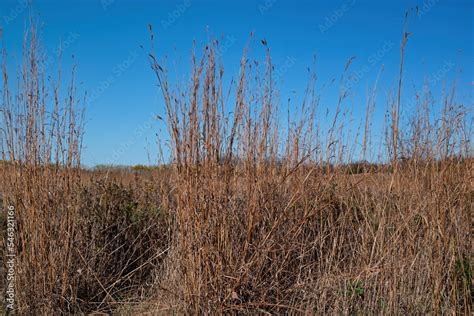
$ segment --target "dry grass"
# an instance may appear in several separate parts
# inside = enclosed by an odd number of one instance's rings
[[[386,141],[378,154],[391,163],[353,163],[359,156],[350,145],[358,135],[350,135],[342,106],[348,91],[341,91],[330,129],[325,134],[320,123],[315,73],[310,74],[303,104],[296,119],[281,120],[283,108],[273,77],[273,66],[268,47],[266,60],[260,64],[249,62],[245,51],[236,84],[228,93],[216,40],[208,44],[200,58],[194,56],[189,85],[172,88],[165,69],[152,49],[150,60],[162,92],[166,108],[172,155],[169,167],[151,171],[117,172],[85,171],[80,169],[80,154],[83,126],[73,83],[63,98],[57,85],[52,99],[47,97],[41,64],[40,48],[34,31],[25,42],[25,67],[20,71],[18,96],[12,96],[4,69],[1,136],[2,156],[1,181],[4,207],[14,204],[17,210],[17,307],[20,314],[82,313],[102,311],[202,314],[206,313],[377,314],[472,314],[472,281],[473,257],[471,240],[473,199],[473,165],[469,113],[448,94],[442,101],[443,111],[438,117],[426,98],[417,103],[407,124],[399,121],[400,99],[388,102],[391,126],[385,126],[381,138]],[[372,99],[367,105],[363,136],[363,157],[376,149],[371,147],[370,114],[375,106]]]

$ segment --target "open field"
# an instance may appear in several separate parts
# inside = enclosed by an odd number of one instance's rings
[[[11,83],[5,60],[2,93],[0,187],[2,196],[3,262],[7,272],[10,250],[15,254],[15,305],[18,314],[48,315],[99,312],[125,314],[145,313],[212,314],[388,314],[472,314],[473,274],[472,216],[474,197],[471,106],[456,103],[454,87],[439,102],[442,111],[435,111],[427,98],[419,98],[408,121],[400,120],[401,97],[388,98],[386,105],[377,105],[371,97],[364,108],[367,114],[359,133],[351,134],[342,104],[347,92],[342,90],[329,131],[322,131],[317,111],[318,99],[314,83],[316,75],[311,72],[300,115],[281,120],[282,103],[273,82],[273,66],[269,47],[261,64],[248,61],[245,50],[238,76],[228,98],[216,40],[211,42],[191,59],[193,63],[188,85],[173,87],[153,45],[149,57],[166,108],[170,150],[169,162],[158,167],[83,169],[81,165],[82,136],[84,132],[83,104],[76,94],[74,79],[49,91],[45,85],[38,35],[34,29],[25,37],[23,66]],[[387,119],[381,131],[371,131],[371,113],[376,106],[387,107]],[[9,239],[7,208],[14,207],[13,239]],[[368,156],[383,157],[377,161],[364,162]],[[351,150],[353,143],[361,143],[361,151]],[[10,283],[5,277],[2,290],[7,291]],[[394,95],[401,95],[401,79]],[[377,149],[372,143],[384,144]],[[150,26],[151,42],[155,40]]]

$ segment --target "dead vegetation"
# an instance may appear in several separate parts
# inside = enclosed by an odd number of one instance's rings
[[[325,133],[317,114],[319,102],[315,73],[310,73],[303,103],[298,109],[300,114],[281,121],[283,107],[274,79],[269,47],[264,63],[250,62],[245,50],[235,86],[228,87],[219,58],[217,41],[210,42],[199,57],[194,55],[189,85],[173,88],[153,48],[149,59],[163,94],[170,136],[171,164],[153,171],[142,168],[128,172],[85,171],[80,169],[81,142],[83,131],[81,104],[77,100],[74,82],[64,91],[59,88],[60,78],[50,94],[43,69],[43,58],[34,27],[25,39],[24,63],[18,75],[18,90],[12,90],[6,67],[6,51],[2,54],[4,62],[1,115],[1,188],[4,209],[9,205],[15,205],[17,224],[17,253],[16,298],[18,314],[85,313],[93,311],[206,313],[377,314],[470,314],[472,310],[472,248],[470,236],[473,201],[471,129],[468,110],[453,97],[455,90],[439,101],[444,106],[441,114],[435,112],[428,98],[419,98],[408,123],[399,122],[398,114],[404,102],[389,100],[387,113],[392,115],[381,133],[369,132],[371,115],[367,114],[363,136],[364,154],[373,151],[369,137],[379,136],[385,144],[380,153],[387,160],[358,163],[343,112],[346,90],[341,92],[329,130]],[[368,113],[375,104],[368,102]]]

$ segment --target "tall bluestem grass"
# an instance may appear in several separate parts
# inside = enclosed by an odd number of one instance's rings
[[[266,58],[261,62],[252,62],[245,48],[234,86],[227,83],[217,40],[209,42],[199,58],[193,54],[189,85],[171,86],[166,68],[152,47],[150,62],[162,92],[167,115],[171,152],[170,165],[146,171],[118,172],[87,171],[80,168],[83,130],[83,105],[76,96],[73,68],[70,85],[63,86],[64,76],[58,71],[56,84],[48,81],[42,49],[34,25],[25,37],[23,61],[14,81],[9,76],[6,49],[2,53],[2,100],[0,110],[1,190],[4,207],[14,204],[17,218],[17,312],[39,314],[129,311],[121,306],[148,302],[131,311],[201,313],[414,314],[472,314],[472,249],[470,241],[472,200],[472,122],[467,107],[457,101],[455,88],[445,90],[444,97],[433,106],[428,85],[412,105],[403,103],[401,81],[396,98],[387,99],[385,123],[380,131],[373,130],[372,115],[377,108],[377,81],[367,101],[364,118],[357,130],[344,103],[349,92],[342,87],[331,117],[320,118],[317,76],[311,71],[297,116],[290,115],[278,89],[270,50],[265,42]],[[401,120],[400,112],[411,106],[409,119]],[[368,158],[378,152],[381,162]]]
[[[454,90],[443,99],[443,114],[437,116],[427,97],[419,99],[407,124],[400,120],[402,82],[399,83],[398,98],[387,102],[387,120],[380,133],[371,131],[371,116],[376,106],[376,84],[367,104],[364,126],[362,153],[374,152],[372,135],[378,135],[383,142],[380,156],[385,157],[384,163],[349,165],[360,157],[350,144],[358,141],[361,133],[351,134],[351,126],[343,118],[351,115],[345,111],[343,103],[349,92],[343,89],[336,103],[335,113],[327,133],[322,133],[320,119],[317,115],[318,97],[315,73],[310,75],[300,116],[287,122],[288,129],[281,128],[282,107],[274,81],[270,49],[265,45],[267,56],[262,66],[249,60],[246,49],[241,60],[239,74],[228,98],[223,66],[219,62],[217,41],[210,41],[198,59],[193,53],[189,85],[171,86],[165,65],[161,64],[153,46],[149,60],[160,87],[167,113],[172,156],[175,208],[170,210],[177,218],[172,229],[174,235],[166,268],[158,280],[162,302],[167,302],[171,308],[190,313],[345,313],[395,314],[406,313],[470,313],[473,291],[465,271],[472,271],[472,258],[468,239],[472,184],[468,179],[472,163],[469,117],[464,106],[455,102]],[[400,79],[402,75],[404,50],[407,36],[405,31],[401,51]],[[461,262],[466,269],[461,273],[458,266]],[[152,44],[155,37],[150,26]]]

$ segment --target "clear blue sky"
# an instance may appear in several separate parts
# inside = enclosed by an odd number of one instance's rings
[[[287,96],[295,89],[300,95],[305,88],[306,68],[312,64],[312,56],[316,53],[319,88],[340,77],[348,58],[356,56],[351,68],[356,79],[348,106],[353,106],[356,118],[363,116],[367,87],[372,85],[382,64],[385,70],[381,78],[383,88],[374,123],[382,121],[385,93],[396,86],[399,58],[399,48],[406,8],[418,8],[418,15],[412,14],[409,29],[413,34],[409,41],[406,52],[405,90],[407,97],[422,86],[423,78],[431,78],[434,89],[440,90],[444,81],[457,79],[461,97],[472,105],[473,73],[473,0],[375,1],[352,0],[338,1],[303,1],[263,0],[252,1],[194,0],[163,1],[139,0],[84,0],[80,1],[36,0],[33,4],[33,11],[44,24],[44,41],[49,54],[54,56],[61,37],[64,43],[64,66],[69,67],[74,53],[81,91],[87,91],[92,100],[87,109],[87,119],[83,162],[90,166],[103,163],[134,164],[155,162],[156,152],[156,134],[164,135],[166,127],[151,119],[152,114],[164,115],[163,106],[145,52],[139,46],[149,47],[148,23],[154,26],[159,54],[168,56],[169,66],[177,68],[186,73],[193,40],[202,47],[210,33],[227,41],[227,49],[223,49],[222,57],[229,74],[234,71],[251,32],[255,33],[256,42],[252,46],[253,58],[263,57],[264,50],[258,41],[263,38],[268,41],[276,67],[289,65],[284,73],[283,95]],[[20,54],[22,34],[30,13],[24,4],[25,0],[0,0],[0,22],[4,32],[5,45],[12,56]],[[332,109],[337,99],[338,85],[332,84],[324,91],[321,106]]]

